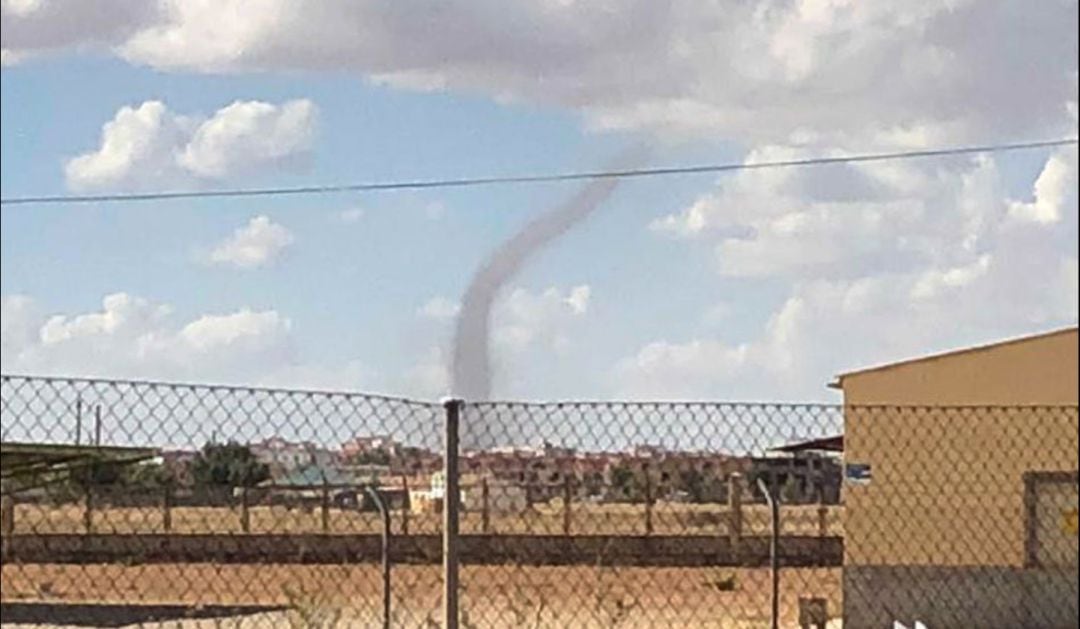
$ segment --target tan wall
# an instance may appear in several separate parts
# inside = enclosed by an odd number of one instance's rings
[[[873,480],[865,485],[844,484],[846,565],[1023,566],[1025,555],[1024,473],[1030,471],[1061,471],[1078,469],[1077,335],[1074,331],[850,375],[842,379],[845,401],[845,462],[871,464]],[[995,406],[1063,405],[1067,408],[991,408]],[[936,406],[940,408],[907,409],[899,406]]]
[[[1075,328],[1057,333],[964,352],[951,354],[848,375],[841,378],[845,404],[956,405],[1078,405],[1078,333]]]
[[[935,409],[847,408],[845,454],[848,463],[870,463],[873,477],[867,485],[844,485],[846,561],[849,565],[1023,566],[1025,554],[1024,472],[1074,470],[1078,468],[1078,414],[1076,408],[1050,409]]]

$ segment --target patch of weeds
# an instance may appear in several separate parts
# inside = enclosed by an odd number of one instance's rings
[[[285,593],[288,601],[287,622],[292,629],[332,629],[341,625],[342,615],[342,610],[329,604],[325,599],[303,592],[298,592],[285,587]]]
[[[720,572],[716,577],[705,582],[706,585],[718,591],[725,592],[731,592],[739,589],[738,578],[735,573]]]
[[[610,539],[608,545],[597,555],[594,600],[594,613],[597,619],[606,626],[614,628],[618,627],[628,620],[634,609],[638,607],[639,603],[638,599],[627,591],[625,585],[621,582],[617,569],[613,566],[605,566],[603,559],[610,545]]]

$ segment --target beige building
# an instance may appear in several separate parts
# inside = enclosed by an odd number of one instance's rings
[[[1078,335],[1073,328],[843,374],[831,385],[843,391],[845,410],[845,559],[844,582],[845,627],[884,627],[896,620],[909,623],[920,620],[930,627],[1077,627],[1077,539],[1076,526],[1078,450]]]

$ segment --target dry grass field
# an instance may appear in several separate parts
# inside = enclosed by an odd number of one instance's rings
[[[462,570],[463,627],[712,627],[730,629],[768,626],[769,596],[767,569],[573,566],[504,566],[464,566]],[[155,625],[165,627],[347,627],[376,625],[381,617],[381,583],[378,565],[108,564],[77,565],[8,563],[0,571],[3,601],[59,604],[168,605],[272,605],[283,609],[251,616]],[[440,566],[399,564],[393,571],[394,627],[436,627],[441,603]],[[795,626],[798,598],[812,596],[826,599],[831,614],[840,614],[840,569],[783,569],[781,607],[784,626]],[[654,534],[726,535],[729,516],[724,506],[657,503],[651,513]],[[644,508],[640,505],[574,504],[572,511],[572,534],[642,534],[645,529]],[[13,521],[15,534],[77,533],[84,531],[84,510],[77,503],[59,506],[19,504]],[[321,509],[256,506],[248,511],[252,533],[306,533],[322,531]],[[176,507],[171,510],[172,531],[177,534],[240,532],[240,508]],[[163,533],[163,511],[144,507],[95,509],[92,526],[97,533]],[[490,532],[508,534],[562,533],[564,511],[556,502],[516,514],[491,514]],[[380,526],[377,514],[335,509],[328,512],[331,533],[376,533]],[[818,535],[820,510],[815,506],[788,506],[781,511],[783,534]],[[769,530],[769,514],[763,504],[743,507],[744,535],[762,535]],[[436,533],[441,525],[439,514],[408,514],[410,533]],[[829,535],[841,535],[840,507],[828,507],[825,519]],[[481,514],[465,513],[460,527],[463,533],[481,532]],[[394,532],[401,532],[403,513],[393,513]]]
[[[768,570],[753,569],[467,566],[462,569],[463,627],[710,627],[730,629],[768,626],[769,601]],[[378,567],[370,565],[335,566],[167,565],[88,565],[84,566],[7,564],[0,573],[4,601],[76,603],[227,605],[278,605],[285,608],[276,615],[262,617],[269,626],[289,625],[301,627],[368,626],[379,622],[381,588]],[[432,626],[439,615],[441,580],[438,566],[397,566],[393,574],[393,626]],[[795,626],[799,597],[825,597],[831,615],[840,613],[840,569],[790,569],[781,572],[781,613],[783,626]],[[239,626],[218,620],[209,626]]]
[[[695,505],[676,503],[656,503],[652,513],[652,531],[661,535],[726,535],[730,516],[726,507],[718,505]],[[577,534],[644,534],[645,526],[644,506],[619,504],[574,504],[571,511],[571,532]],[[14,533],[84,533],[84,509],[79,505],[19,504],[15,511]],[[320,509],[287,508],[279,506],[254,506],[249,511],[251,533],[312,533],[322,531],[322,514]],[[241,532],[241,509],[225,507],[176,507],[171,510],[172,532],[177,534]],[[93,530],[98,533],[164,533],[164,517],[161,508],[134,508],[102,508],[93,512]],[[563,531],[563,509],[557,505],[540,505],[521,513],[490,515],[490,532],[502,534],[557,534]],[[334,509],[329,512],[329,533],[377,533],[382,525],[376,513]],[[781,533],[789,535],[819,535],[819,511],[816,505],[783,506],[781,513]],[[744,535],[765,535],[769,529],[769,514],[765,505],[744,505],[743,510]],[[437,533],[440,529],[441,515],[427,514],[407,514],[409,533]],[[826,507],[827,535],[842,536],[841,506]],[[462,513],[461,530],[465,534],[482,532],[482,517],[478,512]],[[401,533],[406,525],[403,512],[394,511],[391,524],[395,533]]]

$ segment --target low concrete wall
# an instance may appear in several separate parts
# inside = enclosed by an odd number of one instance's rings
[[[844,628],[852,629],[891,627],[894,620],[912,627],[917,619],[932,629],[968,629],[972,627],[987,629],[1075,629],[1080,623],[1077,604],[1078,578],[1075,568],[1053,570],[995,567],[846,566],[844,570]]]
[[[6,562],[41,563],[332,563],[372,562],[381,560],[379,535],[108,535],[52,534],[48,535],[16,535],[4,538]],[[463,535],[459,549],[465,564],[595,565],[678,566],[764,566],[768,564],[768,537],[744,537],[737,553],[733,553],[728,537],[659,536]],[[842,565],[843,538],[785,536],[778,543],[782,566],[829,567]],[[441,537],[437,535],[411,535],[392,537],[391,553],[394,563],[438,563],[441,559]]]

